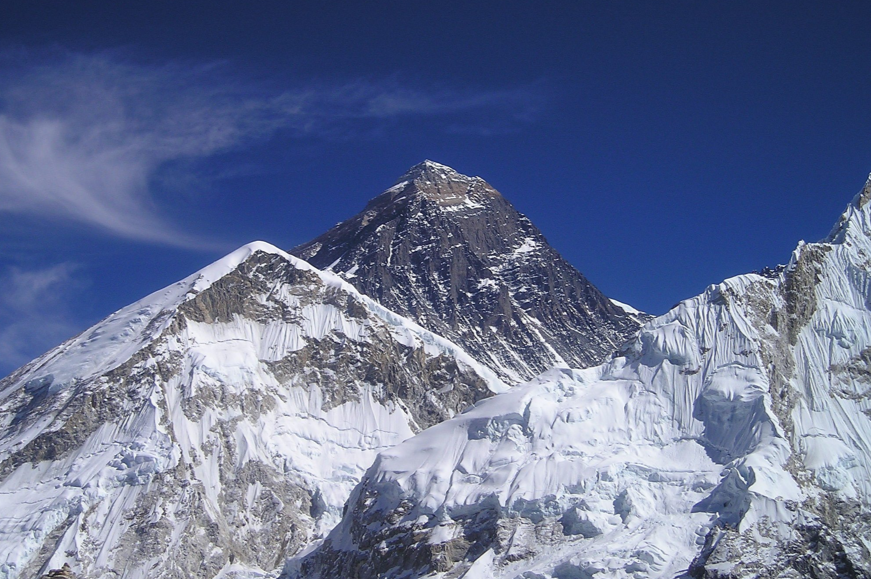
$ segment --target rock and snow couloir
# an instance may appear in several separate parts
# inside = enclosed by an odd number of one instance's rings
[[[323,272],[267,244],[253,242],[180,282],[121,310],[0,381],[0,579],[34,577],[67,564],[76,576],[90,578],[260,577],[280,567],[286,558],[334,525],[349,494],[377,453],[507,387],[457,346],[382,307],[333,274]]]
[[[771,277],[752,274],[730,278],[643,325],[640,334],[604,365],[584,370],[554,369],[381,453],[352,494],[344,518],[316,550],[287,564],[285,577],[577,579],[672,577],[744,578],[759,577],[871,577],[871,179],[826,240],[799,245],[785,270]]]
[[[290,251],[320,268],[337,273],[365,294],[394,311],[416,320],[423,326],[455,342],[510,383],[527,380],[555,365],[581,367],[596,365],[636,332],[645,315],[628,311],[608,299],[550,246],[539,230],[481,177],[467,177],[442,164],[426,161],[411,168],[396,184],[369,202],[361,213],[343,222],[317,238]]]

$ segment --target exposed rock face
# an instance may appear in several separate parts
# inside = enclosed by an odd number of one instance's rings
[[[75,575],[73,574],[69,564],[65,563],[60,569],[55,569],[50,571],[46,574],[39,579],[75,579]]]
[[[443,420],[506,386],[454,345],[378,305],[340,280],[265,244],[251,244],[197,274],[120,311],[0,382],[0,578],[51,576],[180,578],[225,576],[258,577],[283,565],[285,559],[333,526],[350,491],[377,454],[425,427]]]
[[[799,245],[786,269],[769,276],[750,274],[726,280],[647,323],[616,357],[596,369],[552,371],[496,397],[381,454],[352,494],[344,519],[315,552],[287,564],[285,577],[313,579],[338,576],[363,579],[466,578],[532,579],[681,577],[746,579],[765,577],[871,578],[871,198],[871,180],[824,242]]]
[[[637,319],[616,306],[551,247],[537,228],[483,179],[461,175],[448,167],[427,161],[412,168],[392,187],[369,202],[362,212],[315,239],[290,251],[322,269],[339,273],[363,293],[454,342],[510,382],[529,379],[555,365],[586,367],[599,363],[639,328]]]

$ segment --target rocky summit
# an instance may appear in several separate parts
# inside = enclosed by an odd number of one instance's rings
[[[290,251],[326,271],[336,272],[362,292],[402,315],[410,317],[428,329],[455,342],[510,383],[526,380],[554,366],[585,367],[599,363],[639,329],[639,319],[613,303],[551,247],[538,229],[482,178],[465,176],[443,165],[428,160],[410,169],[393,186],[370,201],[360,213],[313,240]]]

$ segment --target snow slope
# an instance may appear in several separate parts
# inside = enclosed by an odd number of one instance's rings
[[[377,454],[479,399],[507,387],[456,346],[361,295],[347,283],[263,242],[249,244],[197,273],[118,312],[14,373],[0,385],[0,578],[33,577],[67,563],[79,577],[261,577],[280,566],[286,557],[333,527],[350,492]]]
[[[492,577],[542,579],[677,577],[871,577],[871,221],[871,179],[827,239],[817,244],[800,244],[785,271],[772,278],[751,274],[728,279],[645,324],[637,338],[601,367],[584,370],[557,369],[491,399],[380,454],[351,497],[343,520],[315,552],[289,562],[284,574],[290,577]]]

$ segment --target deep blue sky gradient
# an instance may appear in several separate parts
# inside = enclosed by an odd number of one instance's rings
[[[428,158],[485,178],[532,220],[563,255],[608,295],[656,315],[726,277],[786,262],[799,239],[814,241],[825,235],[871,171],[871,4],[863,1],[681,2],[257,2],[69,2],[58,0],[8,4],[0,21],[0,77],[9,84],[41,65],[63,70],[70,58],[96,59],[140,70],[197,69],[186,91],[215,88],[265,102],[289,91],[324,91],[334,95],[313,105],[311,123],[257,132],[217,151],[160,160],[147,175],[147,205],[171,229],[205,242],[201,246],[145,241],[38,211],[0,211],[0,289],[31,272],[64,265],[69,285],[46,286],[54,293],[48,313],[65,320],[61,330],[40,333],[40,317],[13,300],[0,305],[0,341],[19,339],[30,314],[34,338],[0,354],[0,375],[120,307],[189,274],[237,246],[258,238],[289,249],[355,213],[413,164]],[[172,83],[150,98],[174,100]],[[348,112],[362,99],[370,109]],[[47,116],[64,114],[55,101]],[[4,337],[2,324],[20,329]],[[394,100],[407,89],[408,102]],[[125,83],[123,74],[105,81]]]

